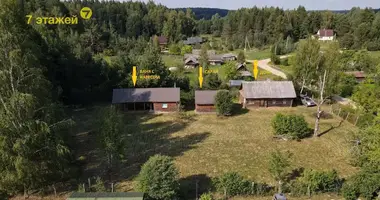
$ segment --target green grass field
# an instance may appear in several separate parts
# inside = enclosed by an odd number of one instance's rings
[[[133,190],[134,179],[138,173],[142,164],[151,156],[157,154],[168,155],[174,157],[176,165],[180,172],[181,184],[194,184],[189,182],[193,177],[200,176],[207,178],[214,177],[230,171],[235,171],[247,178],[258,181],[264,181],[270,184],[276,185],[267,168],[268,156],[273,150],[278,149],[285,151],[289,151],[294,154],[292,162],[294,169],[302,167],[320,170],[327,170],[336,169],[343,178],[354,173],[356,169],[348,164],[348,144],[350,132],[357,129],[353,126],[345,122],[339,127],[340,119],[322,119],[321,124],[321,131],[331,130],[319,138],[310,138],[299,141],[283,141],[277,140],[272,137],[271,119],[279,112],[286,114],[299,114],[305,116],[311,127],[314,121],[312,114],[316,108],[295,107],[293,108],[265,108],[254,110],[231,117],[226,118],[213,115],[194,115],[187,119],[180,119],[178,114],[156,115],[126,115],[125,121],[127,128],[125,133],[128,140],[126,152],[119,171],[115,173],[115,179],[120,181],[117,185],[118,191],[126,191]],[[86,156],[88,162],[84,171],[85,176],[101,175],[102,164],[100,155],[95,136],[91,134],[92,127],[91,122],[94,112],[93,108],[73,113],[74,119],[77,123],[76,138],[78,142],[77,157]],[[234,198],[237,200],[242,199],[246,200],[254,198]]]
[[[160,56],[162,56],[163,63],[164,61],[165,66],[170,67],[174,67],[183,66],[184,62],[183,61],[183,56],[179,55],[167,55],[165,54]]]

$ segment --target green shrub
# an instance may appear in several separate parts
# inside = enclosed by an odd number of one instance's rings
[[[213,179],[213,185],[216,189],[219,192],[225,195],[225,197],[230,197],[240,195],[244,195],[249,193],[251,189],[251,183],[235,172],[228,172],[230,173],[226,173],[221,176],[217,178]]]
[[[334,170],[326,172],[322,171],[318,171],[309,169],[303,172],[301,177],[299,177],[293,182],[291,190],[293,194],[304,195],[309,195],[317,193],[334,192],[338,192],[340,189],[342,185],[342,179],[340,179],[336,171]]]
[[[286,136],[292,139],[301,139],[306,137],[310,135],[311,131],[305,119],[302,115],[285,115],[278,113],[272,120],[272,126],[276,135],[279,135]]]
[[[92,185],[92,189],[96,192],[106,192],[106,187],[105,189],[104,181],[99,177],[97,177],[94,185]]]
[[[171,44],[169,47],[169,53],[173,55],[180,55],[181,53],[181,47],[177,44]]]
[[[341,192],[343,196],[346,200],[357,200],[359,196],[359,192],[358,192],[356,187],[351,183],[349,182],[345,182],[343,185]]]
[[[219,91],[218,91],[215,97],[215,106],[218,113],[218,114],[226,116],[228,116],[232,114],[233,104],[233,98],[229,91],[227,90],[221,90]]]
[[[204,193],[206,194],[202,194],[199,199],[200,200],[213,200],[213,197],[211,193]]]
[[[289,66],[289,59],[288,58],[284,58],[280,60],[280,64],[285,66]]]
[[[277,65],[281,64],[281,60],[280,57],[273,53],[271,55],[271,62],[276,65]]]
[[[179,187],[178,180],[177,178],[179,173],[174,164],[172,158],[166,156],[156,155],[151,157],[150,157],[148,161],[143,165],[139,174],[137,178],[137,188],[141,191],[146,193],[150,197],[156,199],[173,199],[176,195],[176,193]]]

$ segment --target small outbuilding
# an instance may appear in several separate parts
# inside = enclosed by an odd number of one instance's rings
[[[230,80],[229,83],[229,87],[235,87],[240,88],[242,84],[244,81],[245,80]]]
[[[142,200],[146,199],[143,197],[145,197],[144,193],[138,192],[111,192],[113,193],[107,192],[88,192],[84,193],[74,192],[66,199],[69,200]]]
[[[237,63],[236,65],[236,69],[238,72],[239,74],[240,72],[240,76],[245,77],[252,77],[252,73],[247,69],[245,64],[241,63]]]
[[[243,108],[258,107],[291,107],[295,98],[297,97],[296,94],[293,83],[292,81],[253,81],[251,82],[243,82],[239,92],[239,102],[242,104]]]
[[[365,72],[363,71],[349,71],[344,73],[347,75],[351,75],[354,76],[357,82],[361,82],[365,80],[366,76]]]
[[[190,57],[186,59],[184,63],[185,66],[183,67],[186,69],[193,69],[199,66],[199,62],[197,58],[193,57]]]
[[[113,92],[112,104],[117,105],[121,110],[126,111],[143,111],[159,113],[175,112],[179,110],[180,96],[180,88],[126,88],[124,89],[114,89]]]
[[[218,91],[216,90],[196,90],[195,93],[195,111],[199,113],[212,113],[216,112],[215,103],[215,97]]]

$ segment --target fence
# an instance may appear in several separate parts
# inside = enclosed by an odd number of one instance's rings
[[[335,115],[352,124],[356,126],[361,123],[360,119],[362,118],[362,114],[358,111],[352,108],[353,107],[338,105],[340,104],[333,104],[330,109],[330,113]]]

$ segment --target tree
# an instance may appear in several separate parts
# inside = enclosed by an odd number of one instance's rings
[[[148,194],[151,198],[158,199],[173,199],[176,195],[177,191],[179,187],[178,180],[178,171],[173,163],[173,159],[167,156],[157,155],[150,157],[148,161],[143,165],[139,174],[137,178],[137,186],[139,190]]]
[[[236,67],[234,63],[232,62],[227,62],[224,66],[225,70],[225,74],[226,78],[227,81],[236,79],[238,76],[238,70],[237,72]]]
[[[207,89],[214,90],[219,89],[222,83],[222,82],[219,78],[218,74],[214,73],[213,73],[206,75],[205,78],[204,88]]]
[[[237,58],[237,62],[240,63],[245,63],[245,53],[243,51],[239,51]]]
[[[249,181],[246,180],[236,172],[228,172],[217,178],[213,179],[213,184],[217,191],[221,192],[223,193],[225,198],[232,197],[234,196],[248,194],[251,185]]]
[[[183,55],[187,53],[192,53],[192,46],[188,45],[184,45],[183,47],[182,45],[181,51],[181,55]]]
[[[232,114],[233,104],[232,97],[228,90],[222,90],[218,91],[215,97],[215,106],[218,113],[218,114],[226,116],[228,116]]]
[[[175,55],[180,55],[181,53],[181,47],[179,45],[175,44],[171,44],[169,47],[169,53]]]
[[[211,193],[205,193],[201,195],[200,200],[213,200],[213,197]]]
[[[321,61],[320,48],[318,41],[311,39],[309,39],[305,41],[301,41],[297,50],[296,51],[296,55],[294,61],[294,67],[295,65],[294,73],[294,77],[295,79],[301,87],[300,93],[302,94],[303,91],[307,84],[311,82],[316,68],[318,67]]]
[[[283,115],[279,113],[272,119],[272,126],[276,135],[288,137],[292,139],[301,139],[307,137],[310,133],[311,131],[303,115]]]
[[[95,192],[106,192],[106,188],[103,181],[100,177],[96,177],[96,180],[94,185],[92,185],[93,188]]]
[[[208,68],[209,57],[208,54],[208,48],[206,44],[202,44],[200,55],[199,61],[200,65],[206,69]]]
[[[278,193],[282,193],[282,185],[284,182],[289,172],[291,154],[289,152],[283,153],[278,150],[276,150],[270,154],[269,165],[268,167],[269,171],[278,183]]]
[[[96,122],[95,120],[95,125],[97,128],[97,133],[96,131],[98,141],[105,156],[108,170],[112,170],[114,164],[122,158],[124,153],[125,143],[124,134],[125,136],[124,127],[124,122],[122,114],[114,107],[110,106],[100,110]]]

